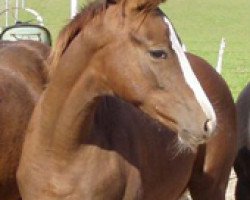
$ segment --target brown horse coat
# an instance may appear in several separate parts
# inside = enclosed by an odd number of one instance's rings
[[[0,42],[0,145],[0,200],[14,200],[18,199],[19,195],[16,182],[16,172],[19,161],[24,135],[27,125],[35,104],[43,89],[46,82],[46,72],[44,60],[48,55],[49,51],[49,47],[45,46],[42,44],[31,41],[21,41],[17,42]]]

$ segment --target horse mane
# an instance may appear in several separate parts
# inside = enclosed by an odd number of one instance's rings
[[[61,57],[70,44],[73,40],[84,28],[94,17],[105,11],[108,7],[108,5],[113,4],[120,0],[95,0],[95,1],[88,3],[66,26],[62,29],[54,46],[52,49],[50,54],[47,60],[47,63],[49,67],[48,75],[50,79],[56,68]],[[138,10],[143,11],[148,11],[155,7],[157,5],[161,3],[167,1],[165,0],[149,0],[145,3],[140,5],[140,1],[139,3]],[[126,4],[126,0],[124,0],[124,4]]]
[[[77,35],[83,30],[87,23],[91,21],[95,16],[106,10],[107,5],[106,4],[106,0],[98,0],[88,4],[86,7],[82,8],[82,10],[60,31],[58,38],[49,56],[47,61],[49,66],[49,77],[51,77],[56,68],[61,57],[70,44]]]

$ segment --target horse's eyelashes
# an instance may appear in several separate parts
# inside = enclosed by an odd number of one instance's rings
[[[150,56],[154,58],[155,59],[167,59],[168,56],[166,51],[162,50],[150,50],[149,52]]]

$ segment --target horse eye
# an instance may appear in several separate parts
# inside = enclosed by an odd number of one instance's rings
[[[166,59],[167,57],[167,53],[163,50],[150,50],[149,52],[152,58],[153,57],[155,59]]]

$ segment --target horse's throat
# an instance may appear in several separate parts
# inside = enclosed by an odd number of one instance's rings
[[[81,144],[90,132],[91,125],[93,120],[93,114],[97,105],[100,96],[103,92],[98,85],[98,81],[86,74],[80,75],[80,77],[71,88],[61,88],[59,84],[55,85],[51,84],[50,85],[45,92],[43,97],[40,101],[41,108],[39,121],[37,121],[40,127],[35,129],[37,130],[44,140],[48,141],[47,145],[48,144],[52,146],[55,151],[63,155],[64,153],[69,152],[77,147],[77,145]]]

